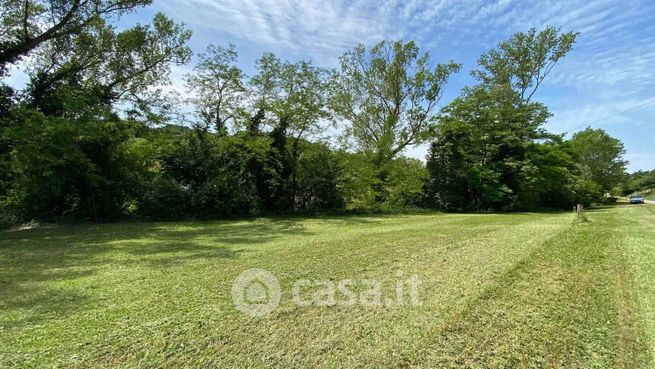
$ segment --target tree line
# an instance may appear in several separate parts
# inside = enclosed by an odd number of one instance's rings
[[[0,194],[1,224],[29,220],[89,219],[101,222],[129,217],[153,219],[209,218],[304,211],[383,210],[422,207],[458,211],[511,211],[544,208],[569,208],[577,203],[589,204],[600,200],[622,182],[625,171],[623,144],[603,131],[587,128],[568,139],[545,131],[544,124],[552,115],[545,105],[535,100],[536,93],[557,63],[571,51],[578,34],[550,27],[517,33],[481,56],[472,74],[477,84],[464,88],[459,97],[444,107],[438,108],[449,78],[462,67],[458,62],[436,63],[412,41],[383,41],[369,48],[361,44],[341,56],[339,69],[318,68],[310,61],[288,61],[268,52],[255,61],[255,75],[247,76],[240,68],[235,45],[211,45],[198,56],[192,73],[185,76],[187,99],[171,93],[167,86],[171,66],[189,63],[191,30],[160,13],[149,23],[118,30],[116,21],[124,14],[151,2],[137,0],[3,1],[0,43]],[[12,65],[25,66],[29,81],[24,89],[16,90],[4,82]],[[429,143],[426,162],[402,156],[406,147]],[[192,117],[179,110],[180,105],[194,106]]]
[[[638,171],[628,175],[626,179],[620,188],[623,195],[641,194],[643,195],[652,194],[655,189],[655,170],[651,170],[649,171]]]

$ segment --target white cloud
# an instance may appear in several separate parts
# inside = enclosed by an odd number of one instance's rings
[[[215,0],[192,0],[184,3],[170,0],[164,2],[162,6],[190,25],[198,32],[228,35],[232,38],[242,39],[262,46],[297,55],[316,58],[335,57],[358,42],[371,43],[384,38],[388,30],[385,23],[376,18],[376,14],[371,14],[366,5],[355,2],[343,1],[338,2],[290,0],[286,1],[264,0],[225,1]]]
[[[653,82],[655,75],[651,67],[655,62],[655,40],[651,37],[644,39],[642,30],[655,27],[652,15],[655,10],[655,2],[630,0],[571,0],[540,2],[513,0],[480,1],[474,0],[391,0],[382,1],[364,0],[355,1],[339,0],[332,1],[316,0],[192,0],[188,1],[164,0],[159,5],[186,22],[207,40],[215,43],[222,36],[258,44],[261,48],[299,57],[310,57],[322,65],[336,66],[338,55],[360,42],[370,44],[385,38],[416,39],[422,46],[453,48],[469,45],[484,51],[516,31],[524,31],[531,27],[543,28],[547,25],[560,26],[564,29],[583,32],[575,49],[551,83],[578,85],[588,83],[604,83],[611,84],[628,82],[642,86]]]
[[[617,100],[612,95],[605,98],[591,102],[573,104],[569,106],[559,108],[551,109],[554,115],[548,124],[548,128],[554,132],[559,133],[571,133],[585,128],[590,125],[594,127],[611,127],[615,126],[632,127],[644,126],[643,116],[655,116],[655,96],[646,99],[628,98]]]

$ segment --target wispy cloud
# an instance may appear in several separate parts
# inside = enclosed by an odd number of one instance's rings
[[[532,2],[517,0],[479,1],[467,0],[388,0],[384,1],[264,0],[192,0],[188,1],[164,0],[160,6],[187,22],[199,33],[208,39],[221,35],[252,42],[281,52],[317,59],[321,64],[334,65],[338,55],[360,42],[370,44],[385,38],[397,38],[414,39],[426,47],[454,48],[466,44],[486,49],[515,32],[534,27],[541,28],[550,25],[583,32],[575,52],[553,82],[574,84],[587,83],[621,83],[627,81],[641,85],[651,83],[655,75],[651,66],[655,61],[655,21],[655,1],[575,0]]]
[[[307,1],[246,0],[240,1],[196,0],[182,2],[169,0],[163,2],[162,6],[190,24],[196,31],[227,35],[233,38],[240,39],[288,53],[317,58],[333,58],[358,42],[370,43],[384,38],[388,31],[386,22],[380,22],[375,13],[369,11],[369,4],[345,1],[332,2],[311,0]]]
[[[632,129],[651,124],[643,119],[644,116],[655,116],[655,96],[645,99],[631,98],[617,99],[616,96],[606,95],[606,97],[596,101],[583,103],[572,101],[573,104],[568,104],[551,109],[555,115],[549,124],[549,128],[558,133],[571,133],[583,129],[588,126],[610,128],[623,127],[626,131]]]

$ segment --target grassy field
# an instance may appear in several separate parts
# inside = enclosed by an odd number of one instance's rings
[[[106,367],[172,368],[189,367],[416,367],[653,368],[655,364],[655,206],[612,206],[588,212],[588,222],[578,222],[572,213],[488,215],[423,215],[245,220],[241,221],[63,226],[0,233],[0,368],[25,367],[99,368]],[[420,277],[420,306],[297,306],[290,297],[293,282],[302,277],[313,280],[376,279],[393,286],[399,272]],[[283,290],[279,308],[264,317],[251,317],[234,309],[230,293],[232,282],[242,271],[256,266],[277,275]]]

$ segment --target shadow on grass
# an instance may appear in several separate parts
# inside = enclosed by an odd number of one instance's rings
[[[7,315],[0,320],[3,329],[7,329],[23,327],[26,325],[32,325],[72,315],[81,310],[88,304],[94,301],[88,295],[81,292],[77,289],[71,288],[44,288],[24,287],[19,284],[12,285],[8,288],[4,283],[0,283],[0,287],[9,292],[10,287],[11,297],[8,298],[3,295],[3,300],[0,304],[3,313]]]
[[[127,267],[162,269],[180,267],[191,262],[239,258],[243,254],[252,251],[251,246],[267,243],[283,237],[314,234],[305,229],[301,218],[295,219],[265,219],[250,221],[233,221],[158,223],[131,223],[92,225],[71,225],[0,232],[0,307],[3,326],[41,321],[74,313],[86,305],[100,303],[93,300],[95,295],[84,293],[92,284],[115,283],[109,280],[92,280],[102,270]]]

